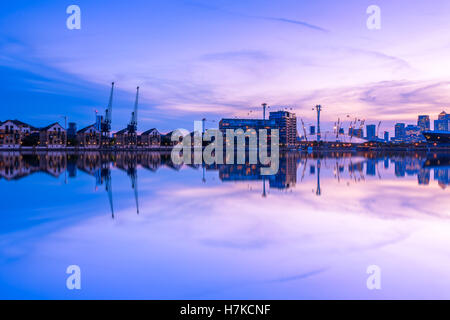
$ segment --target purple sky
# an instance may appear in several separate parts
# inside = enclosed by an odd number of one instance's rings
[[[180,126],[191,130],[192,121],[205,117],[217,121],[222,117],[249,116],[249,110],[258,111],[260,103],[267,102],[274,110],[281,106],[292,108],[308,124],[313,122],[314,114],[311,109],[316,103],[324,106],[323,120],[330,124],[338,119],[365,118],[367,123],[383,122],[382,129],[392,130],[393,123],[400,121],[415,123],[418,114],[430,114],[433,120],[450,103],[450,42],[446,34],[450,27],[450,2],[442,0],[427,1],[334,1],[254,0],[232,1],[105,1],[19,1],[0,5],[0,67],[3,71],[0,77],[2,108],[0,119],[19,118],[41,125],[51,121],[61,120],[60,116],[66,114],[81,127],[93,121],[93,109],[103,112],[108,100],[110,82],[115,81],[119,91],[114,105],[113,130],[121,129],[129,121],[136,86],[140,84],[142,95],[139,117],[139,130],[156,127],[165,132]],[[82,9],[82,30],[67,30],[66,25],[66,6],[76,3]],[[366,8],[373,3],[381,7],[381,30],[368,30]]]

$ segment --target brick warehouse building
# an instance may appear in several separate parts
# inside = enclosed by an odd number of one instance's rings
[[[25,138],[26,138],[32,134],[37,134],[39,131],[39,129],[18,120],[7,120],[0,123],[0,147],[7,148],[17,148],[21,146]]]
[[[98,148],[101,144],[101,132],[97,129],[95,125],[91,125],[82,129],[77,132],[76,137],[78,143],[81,147],[94,148]]]
[[[39,134],[39,144],[41,147],[56,148],[65,147],[67,142],[67,138],[66,131],[59,123],[54,123],[46,127],[40,129]]]

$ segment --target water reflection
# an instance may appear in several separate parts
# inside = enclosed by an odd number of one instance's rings
[[[0,298],[186,298],[288,299],[296,298],[450,298],[450,278],[447,268],[450,262],[450,219],[448,190],[450,165],[448,153],[286,153],[281,155],[279,172],[273,176],[261,176],[258,165],[173,165],[169,153],[98,152],[76,153],[49,152],[40,154],[0,153],[0,190],[4,197],[0,227]],[[80,265],[85,275],[82,293],[65,290],[65,269],[70,264]],[[375,293],[366,289],[366,267],[372,264],[381,265],[383,272],[383,291]]]
[[[422,153],[407,154],[383,153],[314,153],[310,154],[295,152],[280,154],[280,164],[278,173],[271,176],[262,176],[260,171],[261,166],[256,164],[222,165],[191,165],[185,166],[196,170],[200,168],[204,171],[218,171],[219,179],[224,182],[231,181],[268,180],[270,188],[281,189],[288,189],[294,187],[298,182],[297,171],[301,168],[300,183],[305,178],[305,174],[318,176],[318,190],[320,190],[320,171],[323,164],[327,170],[332,170],[336,179],[341,180],[345,174],[351,180],[358,181],[365,180],[365,176],[378,176],[381,180],[380,166],[387,170],[394,165],[395,177],[417,176],[419,185],[429,185],[431,174],[444,190],[449,184],[450,155],[446,153]],[[67,173],[69,178],[76,178],[78,170],[95,177],[98,185],[104,184],[110,178],[110,171],[112,167],[120,169],[130,177],[131,185],[133,190],[137,190],[137,169],[141,168],[155,172],[161,167],[166,167],[179,171],[184,165],[175,165],[171,160],[170,153],[150,152],[141,153],[137,152],[104,153],[96,152],[89,152],[74,154],[59,152],[52,152],[39,154],[24,154],[17,152],[1,152],[0,157],[0,177],[8,181],[21,179],[36,172],[44,172],[56,177]],[[204,173],[202,179],[206,182]]]
[[[328,153],[310,153],[290,152],[280,154],[279,172],[275,175],[269,176],[261,175],[260,165],[252,164],[226,165],[191,165],[185,166],[195,170],[202,169],[202,181],[206,184],[205,171],[218,172],[219,180],[225,183],[232,181],[236,182],[261,181],[261,193],[263,197],[267,197],[266,182],[270,189],[288,190],[303,182],[306,176],[316,176],[316,187],[313,191],[317,196],[321,196],[323,187],[321,183],[321,175],[335,179],[339,182],[344,181],[348,184],[366,181],[366,177],[376,177],[383,180],[383,175],[393,166],[395,177],[400,178],[407,176],[417,176],[418,185],[429,185],[432,177],[443,190],[449,185],[450,155],[446,153],[377,153],[373,152],[357,153],[334,152]],[[96,187],[104,185],[108,196],[112,217],[114,217],[114,209],[111,171],[114,167],[125,173],[129,177],[135,200],[136,211],[139,215],[138,168],[155,172],[163,166],[178,171],[184,166],[176,165],[172,162],[169,152],[124,152],[108,153],[94,152],[74,153],[54,152],[31,154],[15,152],[2,152],[0,156],[0,177],[8,181],[22,179],[37,172],[43,172],[57,178],[64,173],[67,184],[67,178],[76,178],[79,170],[95,178]]]

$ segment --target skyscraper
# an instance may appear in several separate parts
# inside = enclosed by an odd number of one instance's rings
[[[421,132],[430,130],[431,128],[430,121],[430,117],[427,115],[419,115],[418,118],[418,124],[417,122],[418,127],[420,127]]]
[[[385,142],[389,142],[389,133],[390,132],[386,131],[384,133],[384,138]]]
[[[447,114],[444,110],[443,112],[439,114],[438,118],[439,119],[434,121],[434,130],[441,131],[450,131],[450,114]]]
[[[445,112],[446,111],[442,111],[438,116],[438,120],[446,120],[450,119],[450,115]]]
[[[403,129],[404,131],[404,136],[399,139],[403,142],[414,143],[421,142],[425,142],[425,138],[422,133],[422,131],[420,127],[415,125],[408,125]]]
[[[405,127],[406,127],[405,123],[397,123],[395,126],[395,138],[403,138],[405,136],[406,132]]]
[[[243,129],[245,131],[249,129],[253,129],[257,131],[261,129],[271,129],[269,130],[278,129],[279,131],[279,142],[281,147],[295,147],[297,140],[297,120],[295,113],[284,111],[279,111],[275,112],[270,112],[270,116],[268,120],[260,119],[221,119],[219,123],[219,128],[222,133],[225,134],[227,129],[235,130],[238,129]],[[270,138],[271,131],[270,130],[269,136]]]
[[[295,113],[290,112],[286,111],[277,111],[275,112],[270,112],[269,120],[274,121],[276,126],[279,130],[280,140],[280,146],[289,147],[293,147],[296,145],[298,133],[297,132],[297,119]]]
[[[435,120],[434,123],[434,129],[438,131],[450,131],[449,129],[450,125],[450,120],[445,120],[446,119],[442,120]]]
[[[405,135],[408,136],[420,136],[422,131],[420,127],[419,126],[411,125],[407,125],[405,128]]]
[[[367,135],[367,139],[370,140],[375,140],[376,136],[376,125],[367,125],[366,127]]]

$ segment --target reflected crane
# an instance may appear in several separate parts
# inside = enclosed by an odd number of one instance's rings
[[[132,188],[134,191],[134,193],[136,205],[137,214],[139,214],[139,205],[138,196],[137,171],[136,167],[129,167],[129,168],[127,171],[127,172],[130,177],[132,184]]]
[[[338,158],[336,158],[335,161],[335,178],[337,178],[339,184],[340,182],[340,175],[339,166],[340,168]]]
[[[115,216],[114,215],[113,200],[112,189],[112,184],[111,171],[108,164],[101,169],[101,175],[104,177],[105,181],[105,189],[108,195],[108,196],[110,207],[112,218],[113,220]]]
[[[301,183],[304,179],[306,170],[308,161],[308,157],[306,157],[306,159],[304,163],[303,170],[301,178]]]
[[[136,205],[136,210],[138,215],[139,213],[139,204],[138,193],[137,172],[138,160],[138,156],[135,152],[131,152],[129,153],[123,154],[123,157],[119,163],[116,164],[117,168],[125,172],[130,177],[132,189],[133,188]]]

